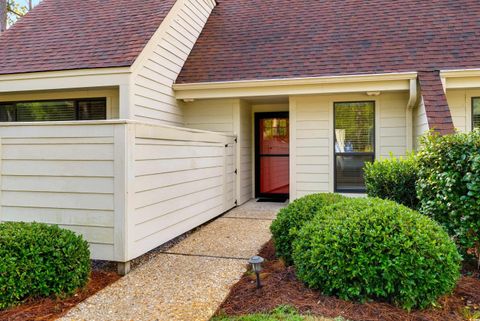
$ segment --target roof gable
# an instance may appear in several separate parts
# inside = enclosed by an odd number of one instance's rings
[[[480,68],[480,0],[405,0],[401,1],[381,0],[358,1],[352,0],[219,0],[201,36],[196,44],[176,83],[188,83],[266,79],[277,79],[339,75],[371,74],[426,70],[472,68]]]
[[[172,0],[84,0],[80,1],[64,0],[44,0],[41,4],[6,32],[0,36],[0,74],[8,74],[32,72],[131,66],[160,25],[176,1]]]

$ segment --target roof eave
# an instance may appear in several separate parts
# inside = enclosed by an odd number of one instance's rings
[[[129,83],[130,72],[130,67],[117,67],[113,68],[100,68],[88,69],[68,70],[26,73],[10,74],[0,75],[0,92],[14,92],[25,91],[48,90],[56,90],[78,88],[107,87],[116,86]]]
[[[367,74],[294,78],[250,80],[216,82],[188,83],[176,84],[172,85],[178,99],[224,98],[230,97],[261,96],[277,95],[279,90],[284,94],[306,94],[330,92],[348,92],[348,85],[358,83],[363,85],[353,89],[353,91],[384,90],[410,90],[410,80],[417,79],[417,72],[401,72],[399,73]],[[325,88],[329,86],[333,88]]]

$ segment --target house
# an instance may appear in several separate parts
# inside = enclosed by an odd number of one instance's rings
[[[307,194],[321,192],[364,193],[362,170],[364,163],[392,155],[403,155],[418,148],[418,137],[432,128],[442,134],[471,130],[480,125],[480,2],[473,0],[394,1],[242,0],[119,0],[97,1],[46,0],[0,37],[0,221],[37,221],[56,224],[82,234],[91,244],[92,258],[119,262],[123,272],[128,272],[129,261],[230,209],[256,197],[295,199]]]

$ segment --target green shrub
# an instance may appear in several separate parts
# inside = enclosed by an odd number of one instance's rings
[[[346,198],[338,194],[313,194],[298,199],[291,203],[280,211],[277,217],[272,224],[270,228],[273,236],[277,256],[283,258],[287,264],[292,264],[292,243],[301,228],[316,215],[317,211],[325,206],[327,206],[345,199]]]
[[[405,158],[397,158],[393,157],[370,163],[366,163],[364,174],[367,192],[368,196],[392,200],[398,203],[414,209],[418,209],[418,199],[416,193],[416,182],[418,178],[417,171],[417,164],[415,156],[413,154]]]
[[[16,304],[29,297],[47,297],[53,295],[61,297],[72,294],[79,288],[84,286],[88,280],[90,272],[90,254],[87,242],[72,232],[57,227],[36,223],[1,223],[0,228],[0,310]]]
[[[423,147],[418,154],[419,168],[419,180],[417,186],[417,191],[420,202],[420,213],[430,216],[444,226],[449,234],[454,238],[463,255],[475,248],[480,252],[480,132],[478,130],[467,134],[459,133],[453,135],[441,136],[431,134],[423,137],[422,142]]]
[[[415,308],[423,308],[435,303],[439,297],[452,291],[460,275],[460,257],[454,244],[440,225],[426,216],[396,203],[376,198],[353,199],[322,208],[321,213],[303,227],[294,243],[293,257],[298,277],[309,286],[320,290],[327,295],[336,295],[343,299],[363,301],[373,299],[391,302],[408,310]]]

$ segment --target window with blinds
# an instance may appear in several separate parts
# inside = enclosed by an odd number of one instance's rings
[[[97,99],[58,100],[44,101],[12,102],[0,103],[0,122],[30,122],[53,121],[91,120],[101,120],[106,119],[106,98],[99,98]]]
[[[339,192],[348,192],[361,193],[365,192],[365,185],[363,175],[363,169],[366,162],[373,162],[375,155],[375,102],[342,102],[334,104],[335,122],[334,134],[335,136],[335,190]]]
[[[474,97],[476,98],[472,98],[472,128],[480,128],[480,97]]]

